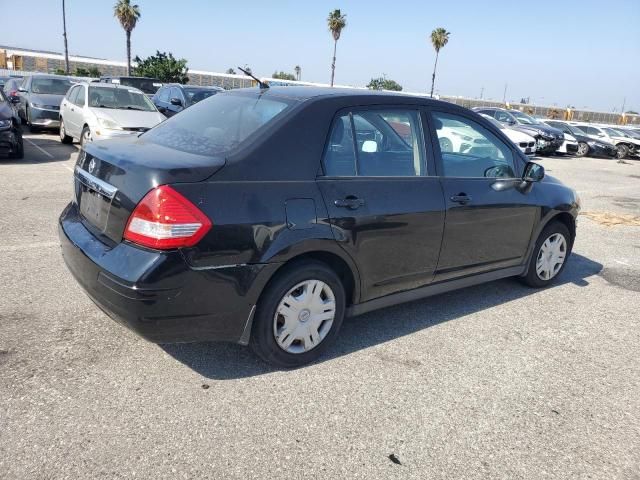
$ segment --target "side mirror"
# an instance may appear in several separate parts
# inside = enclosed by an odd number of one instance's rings
[[[534,162],[528,162],[525,166],[524,172],[522,177],[523,181],[528,183],[537,182],[541,181],[545,175],[545,171],[543,166],[538,164]]]
[[[26,93],[28,91],[24,88],[20,87],[18,88],[18,92]]]
[[[377,152],[378,148],[378,143],[372,140],[367,140],[363,142],[361,150],[366,153],[373,153]]]
[[[179,98],[175,98],[175,97],[170,99],[170,103],[175,106],[182,106],[182,102]]]

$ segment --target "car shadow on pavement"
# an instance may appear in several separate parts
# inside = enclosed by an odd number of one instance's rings
[[[316,363],[320,363],[398,338],[435,325],[535,294],[540,291],[526,286],[514,279],[504,279],[388,308],[345,320],[339,339]],[[279,370],[264,363],[253,354],[249,348],[234,344],[203,342],[201,343],[159,345],[165,352],[206,378],[224,380],[256,376]],[[601,264],[574,253],[558,281],[550,289],[569,283],[582,287],[589,286],[588,278],[597,274],[604,268]]]

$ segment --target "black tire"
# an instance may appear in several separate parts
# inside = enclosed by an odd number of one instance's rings
[[[587,143],[585,142],[579,142],[578,147],[578,149],[575,155],[578,157],[583,157],[587,155],[589,151],[589,147]]]
[[[15,126],[14,131],[17,138],[16,148],[10,157],[14,159],[24,159],[24,147],[22,133],[21,129]]]
[[[520,278],[524,283],[531,287],[538,288],[546,287],[557,279],[561,274],[564,269],[571,254],[573,239],[566,225],[558,221],[553,221],[545,227],[539,236],[537,240],[530,260],[527,275]],[[564,261],[558,271],[550,279],[544,279],[539,276],[537,272],[536,266],[538,258],[541,254],[541,249],[544,242],[555,234],[561,234],[564,238],[566,247]]]
[[[90,133],[91,135],[90,128],[87,126],[85,126],[82,130],[81,134],[80,143],[83,148],[85,144],[87,138],[90,138]]]
[[[287,266],[272,279],[262,294],[257,306],[253,322],[250,344],[253,351],[266,362],[281,368],[295,368],[312,362],[322,355],[327,348],[335,341],[343,321],[345,312],[345,294],[343,285],[337,274],[325,264],[317,261],[300,261]],[[274,326],[276,315],[276,311],[282,299],[297,285],[308,280],[319,280],[325,283],[332,291],[335,301],[335,316],[327,334],[316,346],[309,350],[301,353],[290,353],[281,348],[275,339]]]
[[[627,155],[629,151],[628,147],[625,145],[620,144],[616,146],[617,151],[616,158],[619,159],[624,159]]]
[[[59,135],[61,143],[66,144],[72,144],[73,140],[73,137],[66,135],[66,132],[63,118],[60,119],[60,124]]]

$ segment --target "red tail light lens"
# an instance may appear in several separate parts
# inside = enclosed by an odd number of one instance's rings
[[[149,191],[136,207],[129,218],[124,234],[125,239],[140,245],[156,249],[171,249],[195,246],[212,227],[211,221],[189,200],[169,186],[163,185]]]

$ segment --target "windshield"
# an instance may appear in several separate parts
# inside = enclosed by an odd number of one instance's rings
[[[625,135],[618,131],[610,128],[604,128],[601,130],[603,130],[611,137],[624,137]]]
[[[187,104],[192,105],[209,97],[214,95],[220,91],[214,89],[194,88],[184,88],[183,90],[186,97]]]
[[[534,125],[540,124],[537,120],[532,117],[521,112],[515,111],[511,111],[510,113],[515,117],[516,117],[519,122],[523,124]]]
[[[138,89],[145,93],[150,95],[155,94],[161,85],[160,81],[156,79],[143,78],[137,77],[120,77],[118,81],[112,83],[118,83],[125,86],[130,86]]]
[[[89,106],[95,108],[121,109],[147,111],[155,111],[156,109],[152,102],[148,98],[147,96],[139,92],[125,88],[118,88],[89,86]]]
[[[185,152],[203,155],[218,155],[233,149],[259,129],[271,122],[291,105],[284,100],[272,100],[253,95],[224,94],[216,95],[187,109],[147,132],[142,137],[152,142]]]
[[[57,78],[33,78],[31,85],[31,90],[33,93],[42,94],[65,95],[70,87],[73,85],[73,82],[67,79]]]
[[[563,126],[567,128],[573,135],[585,135],[585,132],[575,126],[567,124],[563,124]]]

